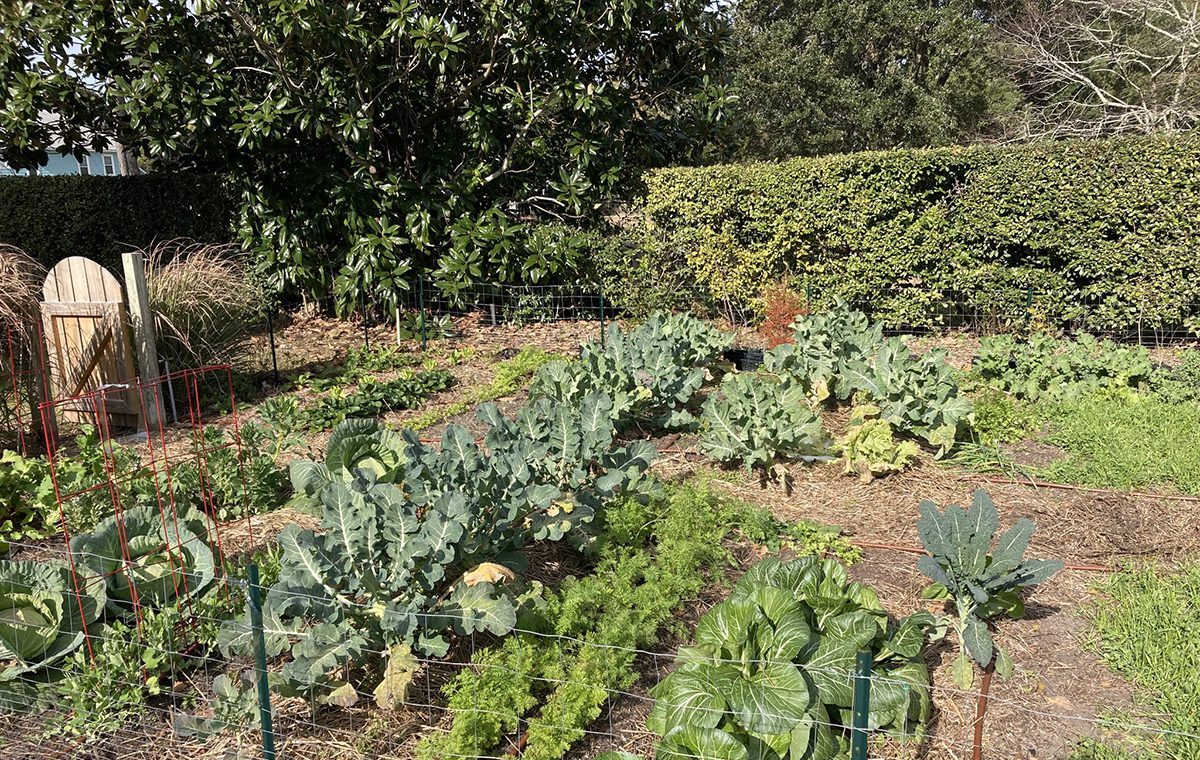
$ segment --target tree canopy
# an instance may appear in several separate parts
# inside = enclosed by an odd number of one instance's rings
[[[939,145],[965,141],[991,128],[1017,101],[1011,77],[995,62],[989,42],[991,9],[965,0],[741,0],[734,11],[733,38],[727,66],[731,90],[737,99],[729,113],[726,131],[717,149],[718,157],[767,159],[869,149]]]
[[[410,283],[417,269],[432,271],[441,290],[453,296],[481,277],[536,280],[553,275],[553,263],[526,260],[526,221],[545,217],[579,218],[617,190],[632,170],[677,158],[718,115],[726,96],[710,76],[721,55],[728,25],[701,0],[662,3],[648,0],[368,0],[334,3],[316,0],[42,0],[1,5],[0,90],[8,95],[0,110],[0,157],[15,166],[44,162],[48,151],[96,149],[111,138],[140,148],[165,167],[219,169],[232,175],[243,195],[239,234],[277,284],[321,296],[332,291],[341,307],[351,308],[367,289],[385,302]]]

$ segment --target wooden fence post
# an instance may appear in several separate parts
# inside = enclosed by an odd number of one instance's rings
[[[142,391],[142,405],[145,411],[145,417],[142,421],[145,430],[152,431],[158,424],[158,407],[156,401],[157,387],[146,385],[160,376],[155,336],[153,316],[150,309],[144,259],[140,250],[122,254],[127,300]]]

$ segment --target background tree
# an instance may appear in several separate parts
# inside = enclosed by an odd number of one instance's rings
[[[999,26],[1006,56],[1029,103],[1013,137],[1022,138],[1100,136],[1123,132],[1183,131],[1195,127],[1200,118],[1200,4],[1195,0],[1053,0],[1047,3],[1029,5]]]
[[[937,145],[966,141],[993,127],[1017,102],[1013,82],[996,63],[989,44],[991,9],[967,0],[741,0],[733,13],[733,39],[727,64],[731,91],[737,97],[715,152],[722,158],[768,159],[846,151]]]
[[[1,158],[17,166],[43,163],[52,148],[69,152],[102,147],[110,137],[141,147],[164,166],[227,171],[241,187],[240,235],[276,284],[320,296],[333,292],[342,311],[354,308],[366,289],[387,303],[421,268],[433,271],[437,284],[452,297],[480,278],[539,279],[553,276],[560,260],[526,255],[527,222],[546,217],[579,218],[618,189],[631,170],[675,157],[717,116],[725,96],[708,78],[720,56],[726,25],[699,0],[677,2],[576,0],[381,0],[335,3],[311,0],[41,0],[0,5]]]

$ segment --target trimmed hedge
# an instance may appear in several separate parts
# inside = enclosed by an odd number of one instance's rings
[[[48,267],[70,255],[84,255],[119,273],[121,253],[133,247],[143,247],[154,241],[182,237],[208,243],[234,242],[233,224],[237,207],[236,198],[221,177],[201,174],[150,174],[126,177],[73,176],[0,177],[0,242],[15,245]]]
[[[871,152],[766,163],[658,170],[647,175],[643,210],[648,219],[647,239],[624,269],[673,273],[697,284],[709,300],[734,308],[751,308],[765,283],[788,277],[820,302],[839,295],[895,325],[944,324],[952,310],[1015,314],[1101,331],[1200,325],[1200,139],[1140,137],[1044,144]]]

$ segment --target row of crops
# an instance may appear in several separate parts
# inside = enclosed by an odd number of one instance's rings
[[[254,557],[264,567],[263,634],[272,694],[338,709],[369,701],[384,712],[408,705],[418,674],[444,662],[471,664],[441,690],[451,719],[416,746],[423,757],[482,757],[519,733],[523,757],[555,759],[580,743],[607,701],[636,681],[638,652],[655,646],[684,603],[729,574],[728,542],[749,540],[776,550],[789,527],[753,514],[704,488],[663,482],[651,472],[657,453],[649,438],[668,432],[694,434],[696,454],[774,477],[784,462],[841,459],[847,471],[874,478],[904,468],[921,456],[943,457],[973,435],[974,407],[942,351],[918,354],[860,314],[843,307],[796,321],[794,341],[768,351],[758,372],[734,372],[721,358],[734,338],[689,315],[660,315],[583,347],[578,360],[549,362],[534,375],[528,403],[509,415],[490,402],[476,408],[477,426],[449,425],[435,444],[368,419],[339,422],[320,460],[291,462],[292,504],[320,517],[319,528],[285,527],[271,550]],[[929,555],[918,564],[949,611],[890,620],[872,589],[852,581],[837,559],[766,560],[748,569],[723,602],[701,617],[675,669],[659,683],[649,721],[662,756],[830,758],[846,752],[854,654],[868,649],[880,678],[872,704],[871,729],[917,737],[932,715],[924,647],[949,634],[959,645],[955,676],[968,689],[975,665],[1010,673],[1014,664],[991,641],[987,620],[1021,611],[1020,591],[1049,577],[1059,565],[1023,559],[1034,526],[1022,520],[993,544],[1000,527],[996,508],[982,492],[967,509],[924,506],[919,529]],[[253,706],[251,661],[258,645],[253,617],[229,584],[243,573],[212,542],[218,526],[204,510],[142,505],[124,510],[71,541],[68,560],[0,561],[0,693],[8,710],[82,704],[70,696],[89,685],[79,674],[106,652],[157,629],[173,632],[167,658],[140,666],[139,688],[157,698],[167,691],[146,679],[171,680],[199,662],[222,670],[202,733],[213,732]],[[1035,377],[1039,386],[1013,392],[1061,393],[1072,382],[1135,389],[1153,374],[1138,354],[1097,381],[1086,360],[1039,375],[1020,369],[1029,345],[998,339],[985,344],[976,363],[977,381],[996,387]],[[543,548],[554,545],[578,559],[587,572],[547,582]],[[826,536],[818,542],[793,541],[792,549],[849,557],[850,547]],[[837,436],[826,421],[837,410],[849,413]],[[94,722],[78,728],[87,739],[101,736]],[[181,633],[180,621],[202,620]]]

